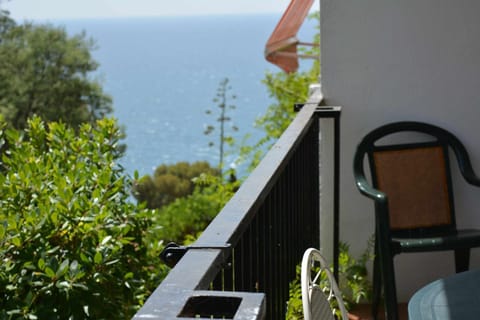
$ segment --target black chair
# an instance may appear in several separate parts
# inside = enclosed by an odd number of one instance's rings
[[[398,320],[397,299],[393,260],[395,255],[400,253],[454,250],[456,272],[467,271],[469,266],[470,248],[480,246],[480,230],[456,230],[453,196],[449,164],[449,151],[453,151],[464,179],[471,185],[480,186],[480,180],[474,173],[465,147],[454,135],[439,127],[424,123],[414,122],[396,122],[379,127],[364,137],[358,145],[354,158],[354,174],[357,187],[361,193],[374,201],[375,207],[375,257],[374,262],[372,315],[376,320],[383,282],[386,318],[390,320]],[[417,132],[423,135],[414,135],[417,142],[385,144],[385,136],[390,136],[390,141],[396,135],[398,140],[400,132]],[[372,176],[371,185],[366,178],[364,168],[366,155]],[[409,133],[408,138],[413,138]],[[378,143],[381,138],[383,143]]]

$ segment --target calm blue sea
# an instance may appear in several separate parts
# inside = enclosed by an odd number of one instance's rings
[[[259,132],[253,128],[254,119],[263,113],[271,102],[262,81],[266,70],[276,71],[280,70],[265,61],[263,55],[264,45],[279,19],[280,15],[248,15],[241,16],[166,17],[95,20],[56,21],[55,24],[64,25],[70,34],[77,33],[83,30],[96,41],[98,48],[92,53],[100,65],[98,76],[102,79],[105,91],[114,98],[114,115],[126,129],[127,152],[121,163],[130,175],[137,169],[140,175],[151,174],[159,164],[183,161],[207,160],[215,165],[218,161],[218,148],[209,148],[207,143],[218,136],[207,137],[203,135],[204,126],[215,123],[214,117],[205,113],[207,109],[218,110],[213,101],[219,82],[227,76],[238,99],[233,101],[237,108],[229,113],[238,129],[237,138],[249,133],[253,135],[252,142],[259,137]],[[302,39],[310,41],[315,31],[311,22],[302,28]]]

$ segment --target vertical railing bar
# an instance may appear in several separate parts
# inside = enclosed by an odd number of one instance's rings
[[[264,204],[259,211],[261,219],[260,220],[261,226],[263,226],[263,232],[259,232],[259,248],[261,252],[259,259],[259,269],[260,271],[258,279],[259,283],[258,286],[258,290],[265,293],[266,287],[266,280],[267,256],[267,230],[264,228],[267,228],[266,209]],[[267,311],[269,302],[267,297]]]
[[[232,268],[232,282],[233,286],[232,290],[235,291],[245,291],[243,286],[245,274],[245,263],[248,263],[249,259],[244,261],[245,249],[245,245],[247,238],[246,240],[245,235],[242,240],[241,251],[232,257],[234,257],[233,262],[234,266],[240,266],[240,268]]]
[[[302,247],[306,247],[305,246],[307,242],[305,239],[306,235],[307,237],[307,232],[305,232],[305,228],[308,228],[308,218],[306,215],[306,211],[304,207],[305,203],[305,195],[302,191],[303,187],[302,189],[303,184],[299,180],[298,183],[298,195],[297,195],[299,203],[298,202],[299,210],[299,214],[302,220],[301,222],[301,226],[304,226],[304,232],[300,233],[301,239],[300,243]],[[305,176],[304,167],[305,169],[305,157],[300,157],[302,158],[298,158],[299,163],[301,172],[302,175]],[[306,136],[305,138],[309,137],[308,136],[308,132]]]
[[[222,290],[225,291],[233,291],[234,287],[234,277],[233,277],[235,265],[236,260],[235,257],[241,249],[241,242],[231,250],[233,251],[232,252],[230,256],[225,263],[223,269],[223,273]]]
[[[214,290],[222,291],[223,283],[223,269],[220,269],[217,275],[214,280],[213,280],[211,285],[211,289]]]
[[[304,147],[304,142],[302,142],[302,149],[305,153],[302,159],[302,167],[303,175],[307,177],[306,181],[302,185],[302,206],[303,206],[302,210],[305,214],[306,224],[306,229],[305,236],[306,234],[305,244],[310,247],[313,245],[310,241],[312,224],[311,213],[311,207],[308,201],[309,196],[308,189],[309,191],[308,185],[309,187],[311,177],[307,173],[309,166],[309,160],[307,155],[307,151]],[[311,133],[310,129],[305,138],[308,140],[310,139]]]
[[[314,160],[312,165],[315,173],[316,174],[311,176],[314,178],[314,182],[312,184],[312,192],[314,196],[315,202],[313,203],[315,208],[315,218],[316,234],[313,240],[320,248],[320,228],[321,224],[320,217],[320,187],[319,189],[320,183],[320,153],[319,155],[320,147],[319,135],[320,131],[320,123],[318,117],[315,122],[314,131],[312,138],[312,143],[316,146],[313,149]]]
[[[251,290],[250,286],[252,266],[253,260],[253,253],[251,244],[252,240],[252,224],[246,229],[243,238],[242,253],[239,259],[241,259],[240,263],[243,269],[239,272],[237,277],[241,278],[241,284],[239,284],[239,290],[243,291],[247,290]]]
[[[251,290],[251,284],[250,286],[252,274],[253,257],[254,253],[252,250],[252,224],[250,224],[246,231],[244,235],[244,244],[241,257],[242,261],[242,270],[241,279],[242,277],[241,291],[247,291]],[[252,222],[253,224],[253,219]]]
[[[285,224],[286,224],[286,232],[285,236],[287,240],[286,242],[287,252],[288,261],[287,262],[289,267],[288,272],[288,277],[290,280],[293,276],[292,272],[291,267],[294,262],[294,258],[293,243],[296,241],[293,235],[294,225],[294,217],[295,213],[293,209],[292,203],[294,198],[293,197],[292,192],[289,192],[289,188],[285,188],[285,196],[288,200],[285,204],[286,210],[288,210],[287,220]],[[287,183],[289,186],[293,186],[292,172],[295,170],[289,170],[286,175]],[[293,162],[292,164],[294,167],[295,165]]]
[[[266,246],[267,250],[265,254],[266,256],[266,265],[267,267],[266,272],[266,276],[265,291],[267,295],[267,302],[270,302],[269,305],[267,303],[267,318],[273,319],[274,312],[274,308],[273,303],[274,299],[272,289],[272,284],[273,282],[272,277],[272,273],[271,269],[273,264],[272,261],[272,251],[273,247],[272,242],[273,244],[272,233],[272,223],[271,200],[271,195],[269,195],[266,200],[265,204],[267,229],[266,232],[267,237],[266,238]]]
[[[318,193],[319,193],[317,181],[318,177],[318,163],[317,159],[318,153],[318,121],[315,121],[315,124],[312,126],[307,143],[313,147],[308,151],[308,157],[310,160],[309,166],[311,173],[309,176],[310,177],[309,190],[308,192],[312,198],[317,200],[310,203],[311,209],[310,207],[311,216],[310,218],[312,222],[313,229],[311,233],[310,241],[315,247],[319,248],[318,237],[318,233],[317,231],[319,227],[318,220],[319,215],[318,200]]]
[[[306,210],[305,205],[305,200],[306,196],[304,192],[302,192],[303,190],[303,183],[299,182],[299,194],[298,194],[300,214],[302,219],[302,224],[300,225],[304,226],[304,232],[301,233],[301,237],[302,237],[301,241],[302,247],[308,246],[308,230],[310,226],[308,216],[308,210]],[[306,161],[305,157],[301,157],[303,158],[299,158],[299,159],[302,175],[305,176],[305,171],[304,173],[306,163],[304,162]],[[307,132],[306,138],[309,136]]]
[[[338,113],[334,120],[334,160],[334,245],[334,276],[337,281],[339,281],[339,226],[340,222],[339,219],[340,185],[340,122],[340,118]]]
[[[289,268],[288,261],[288,242],[287,231],[288,217],[290,213],[287,207],[287,203],[291,201],[288,197],[287,187],[288,183],[288,174],[291,170],[290,166],[287,166],[288,171],[283,173],[282,178],[281,190],[280,195],[280,206],[282,210],[282,213],[280,217],[280,223],[281,233],[280,237],[281,241],[281,277],[280,281],[282,284],[282,301],[287,301],[288,295],[288,284],[290,280],[288,272]]]
[[[272,263],[272,268],[270,269],[272,273],[272,298],[274,309],[273,317],[278,320],[278,291],[273,286],[273,284],[276,284],[278,280],[278,230],[277,232],[278,226],[278,190],[278,184],[274,184],[276,185],[272,189],[272,197],[270,198],[272,214],[272,255],[271,259]]]
[[[295,224],[296,226],[294,239],[295,239],[296,246],[294,248],[294,253],[295,259],[299,260],[294,263],[300,263],[299,259],[298,259],[300,247],[303,243],[301,241],[301,232],[298,231],[301,230],[303,224],[302,220],[301,212],[298,203],[294,203],[292,200],[292,207],[293,205]],[[298,177],[292,176],[292,184],[293,186],[292,195],[298,202],[299,190],[299,185],[298,181],[299,181]],[[295,166],[301,168],[301,164],[296,156],[293,160],[295,162]]]
[[[312,241],[312,234],[314,230],[314,218],[312,215],[312,208],[311,202],[306,200],[311,196],[310,191],[311,180],[313,173],[311,172],[307,175],[308,170],[311,168],[310,165],[311,159],[309,159],[309,153],[307,149],[303,147],[305,154],[303,158],[305,164],[302,166],[304,173],[308,178],[304,185],[304,192],[302,192],[304,199],[303,203],[306,205],[304,210],[307,215],[306,217],[308,222],[308,230],[306,233],[307,237],[306,242],[307,240],[307,246],[312,247],[315,245]],[[312,133],[311,128],[306,137],[305,142],[302,143],[302,148],[306,141],[310,142]]]
[[[280,301],[279,290],[277,284],[279,280],[280,267],[279,228],[279,198],[278,194],[279,190],[279,183],[283,174],[282,172],[277,182],[272,190],[272,215],[273,237],[273,254],[272,258],[273,282],[272,290],[274,299],[275,313],[275,318],[279,318],[280,313],[279,306]]]
[[[295,185],[296,189],[296,194],[297,204],[296,202],[297,215],[299,219],[299,227],[305,226],[306,221],[304,216],[304,212],[302,207],[303,199],[300,188],[300,183],[297,178],[296,181]],[[297,229],[298,235],[297,233],[298,244],[301,244],[297,247],[297,251],[296,255],[299,256],[301,249],[302,251],[301,247],[305,247],[305,243],[304,239],[305,235],[304,232],[298,232],[298,230]],[[303,168],[303,162],[299,158],[298,160],[301,168],[302,166]]]
[[[227,291],[234,291],[232,292],[238,291],[236,284],[235,270],[235,266],[239,260],[238,257],[239,253],[236,251],[239,249],[234,249],[226,266],[226,278],[224,286],[224,290]],[[240,253],[242,250],[242,243],[240,246]]]
[[[293,179],[294,191],[293,189],[294,195],[294,199],[293,204],[295,207],[295,214],[297,222],[296,239],[297,246],[295,248],[295,256],[298,260],[297,263],[301,261],[298,258],[301,250],[304,245],[303,240],[303,232],[299,231],[303,229],[304,223],[303,215],[301,206],[303,201],[301,197],[301,189],[300,191],[301,182],[298,176],[294,176]],[[302,159],[296,156],[294,159],[296,167],[301,169],[303,166]],[[303,175],[303,171],[299,172]]]
[[[285,172],[282,172],[280,176],[277,184],[274,198],[275,204],[275,246],[276,250],[275,259],[275,268],[276,272],[275,277],[275,284],[281,284],[277,286],[275,291],[277,304],[277,318],[279,318],[283,315],[283,311],[281,307],[283,302],[281,281],[283,265],[282,260],[282,238],[281,230],[282,226],[281,224],[282,216],[284,213],[281,206],[281,194],[283,179]],[[288,169],[288,166],[285,168]]]
[[[276,306],[275,302],[276,297],[275,292],[275,250],[276,246],[275,237],[275,210],[274,203],[275,186],[273,186],[269,199],[268,203],[269,203],[270,230],[269,234],[270,236],[269,265],[270,276],[269,279],[269,291],[271,296],[272,308],[272,319],[275,319],[276,315]]]
[[[290,199],[285,204],[286,210],[288,210],[286,225],[286,232],[285,236],[287,240],[286,242],[288,262],[289,268],[288,278],[292,278],[291,271],[291,266],[293,261],[292,256],[292,245],[293,241],[292,237],[293,219],[294,212],[293,212],[291,204],[293,199],[292,195],[286,187],[285,192],[285,198]],[[286,175],[287,183],[288,185],[292,185],[292,172],[295,170],[289,170]]]
[[[247,285],[245,289],[246,290],[251,292],[255,292],[255,283],[258,276],[257,264],[258,256],[257,247],[256,245],[257,233],[258,217],[256,216],[252,221],[250,229],[249,246],[250,258],[249,273],[249,277],[247,280]]]
[[[278,183],[275,183],[275,185],[272,189],[272,196],[270,199],[272,214],[272,255],[271,259],[272,263],[272,268],[270,269],[272,273],[272,298],[274,310],[273,313],[273,318],[278,320],[278,294],[279,290],[273,286],[277,285],[278,277],[278,267],[279,269],[278,260]],[[281,178],[281,174],[277,181],[278,182]]]
[[[305,210],[305,195],[303,191],[304,183],[308,181],[301,181],[303,182],[298,181],[298,194],[297,196],[299,209],[299,213],[302,220],[301,225],[303,228],[304,232],[300,233],[301,237],[301,241],[300,242],[302,247],[306,247],[307,242],[304,237],[308,236],[307,234],[306,227],[307,229],[309,224],[308,221],[307,210]],[[305,157],[298,157],[300,171],[302,175],[307,178],[309,176],[305,176],[305,171],[304,171],[306,163],[304,162],[306,161]],[[307,132],[305,138],[308,138],[309,134]]]
[[[288,267],[286,277],[291,281],[290,279],[294,279],[295,275],[295,266],[296,262],[294,257],[293,244],[294,241],[292,237],[294,211],[292,210],[293,206],[292,204],[294,200],[293,196],[288,187],[285,187],[285,198],[289,200],[284,205],[288,211],[288,215],[286,215],[286,224],[285,233],[286,243],[287,253],[286,251],[287,259],[287,263],[286,261]],[[292,169],[287,172],[286,176],[286,180],[287,186],[292,185],[292,177],[294,177],[294,174],[292,174],[295,170]],[[296,169],[294,161],[292,162],[292,168]],[[287,287],[287,294],[289,294],[289,287]]]
[[[264,225],[260,223],[261,219],[261,215],[260,212],[258,212],[255,218],[255,225],[254,230],[255,234],[254,249],[256,257],[255,264],[254,279],[253,277],[255,289],[254,293],[255,292],[259,292],[260,282],[261,277],[262,279],[262,274],[260,264],[261,251],[260,247],[261,243],[260,237],[263,232],[260,232],[260,225]]]
[[[233,257],[234,268],[232,274],[233,279],[232,283],[235,290],[236,291],[241,291],[243,290],[242,286],[243,276],[243,267],[245,260],[244,254],[245,236],[245,232],[244,234],[235,248],[234,254],[232,255]]]
[[[273,221],[273,228],[274,254],[272,258],[273,262],[272,270],[274,271],[273,278],[273,283],[275,286],[272,288],[274,293],[274,299],[276,308],[275,313],[275,318],[280,318],[281,312],[280,306],[281,302],[280,288],[276,284],[280,281],[281,260],[280,233],[279,235],[280,224],[279,222],[281,213],[279,203],[280,198],[279,194],[283,173],[281,173],[278,182],[273,189],[272,205]]]

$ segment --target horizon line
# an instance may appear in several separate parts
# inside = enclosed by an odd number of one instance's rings
[[[218,13],[201,13],[197,14],[193,13],[189,14],[155,14],[137,15],[95,16],[88,16],[80,17],[76,16],[66,17],[33,17],[35,18],[16,17],[10,13],[10,17],[14,20],[18,22],[40,22],[72,20],[104,20],[127,19],[157,18],[178,18],[201,17],[205,17],[220,16],[224,17],[233,16],[251,16],[272,15],[276,15],[280,16],[283,12],[275,12],[242,12],[238,13],[234,12]]]

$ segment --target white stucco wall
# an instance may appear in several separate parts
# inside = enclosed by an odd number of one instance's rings
[[[384,123],[401,120],[412,120],[429,122],[447,128],[461,139],[469,150],[475,169],[480,173],[480,0],[412,0],[408,1],[388,0],[321,0],[321,40],[322,86],[327,105],[339,105],[343,107],[341,122],[341,238],[349,243],[356,254],[361,252],[373,230],[373,207],[370,201],[360,195],[353,184],[352,161],[354,149],[360,138],[370,130]],[[401,254],[396,259],[398,293],[401,300],[406,301],[414,291],[431,280],[450,273],[454,270],[453,253]],[[480,227],[480,190],[470,187],[461,181],[455,185],[456,190],[455,197],[459,227]],[[480,267],[480,249],[473,249],[471,267]]]

